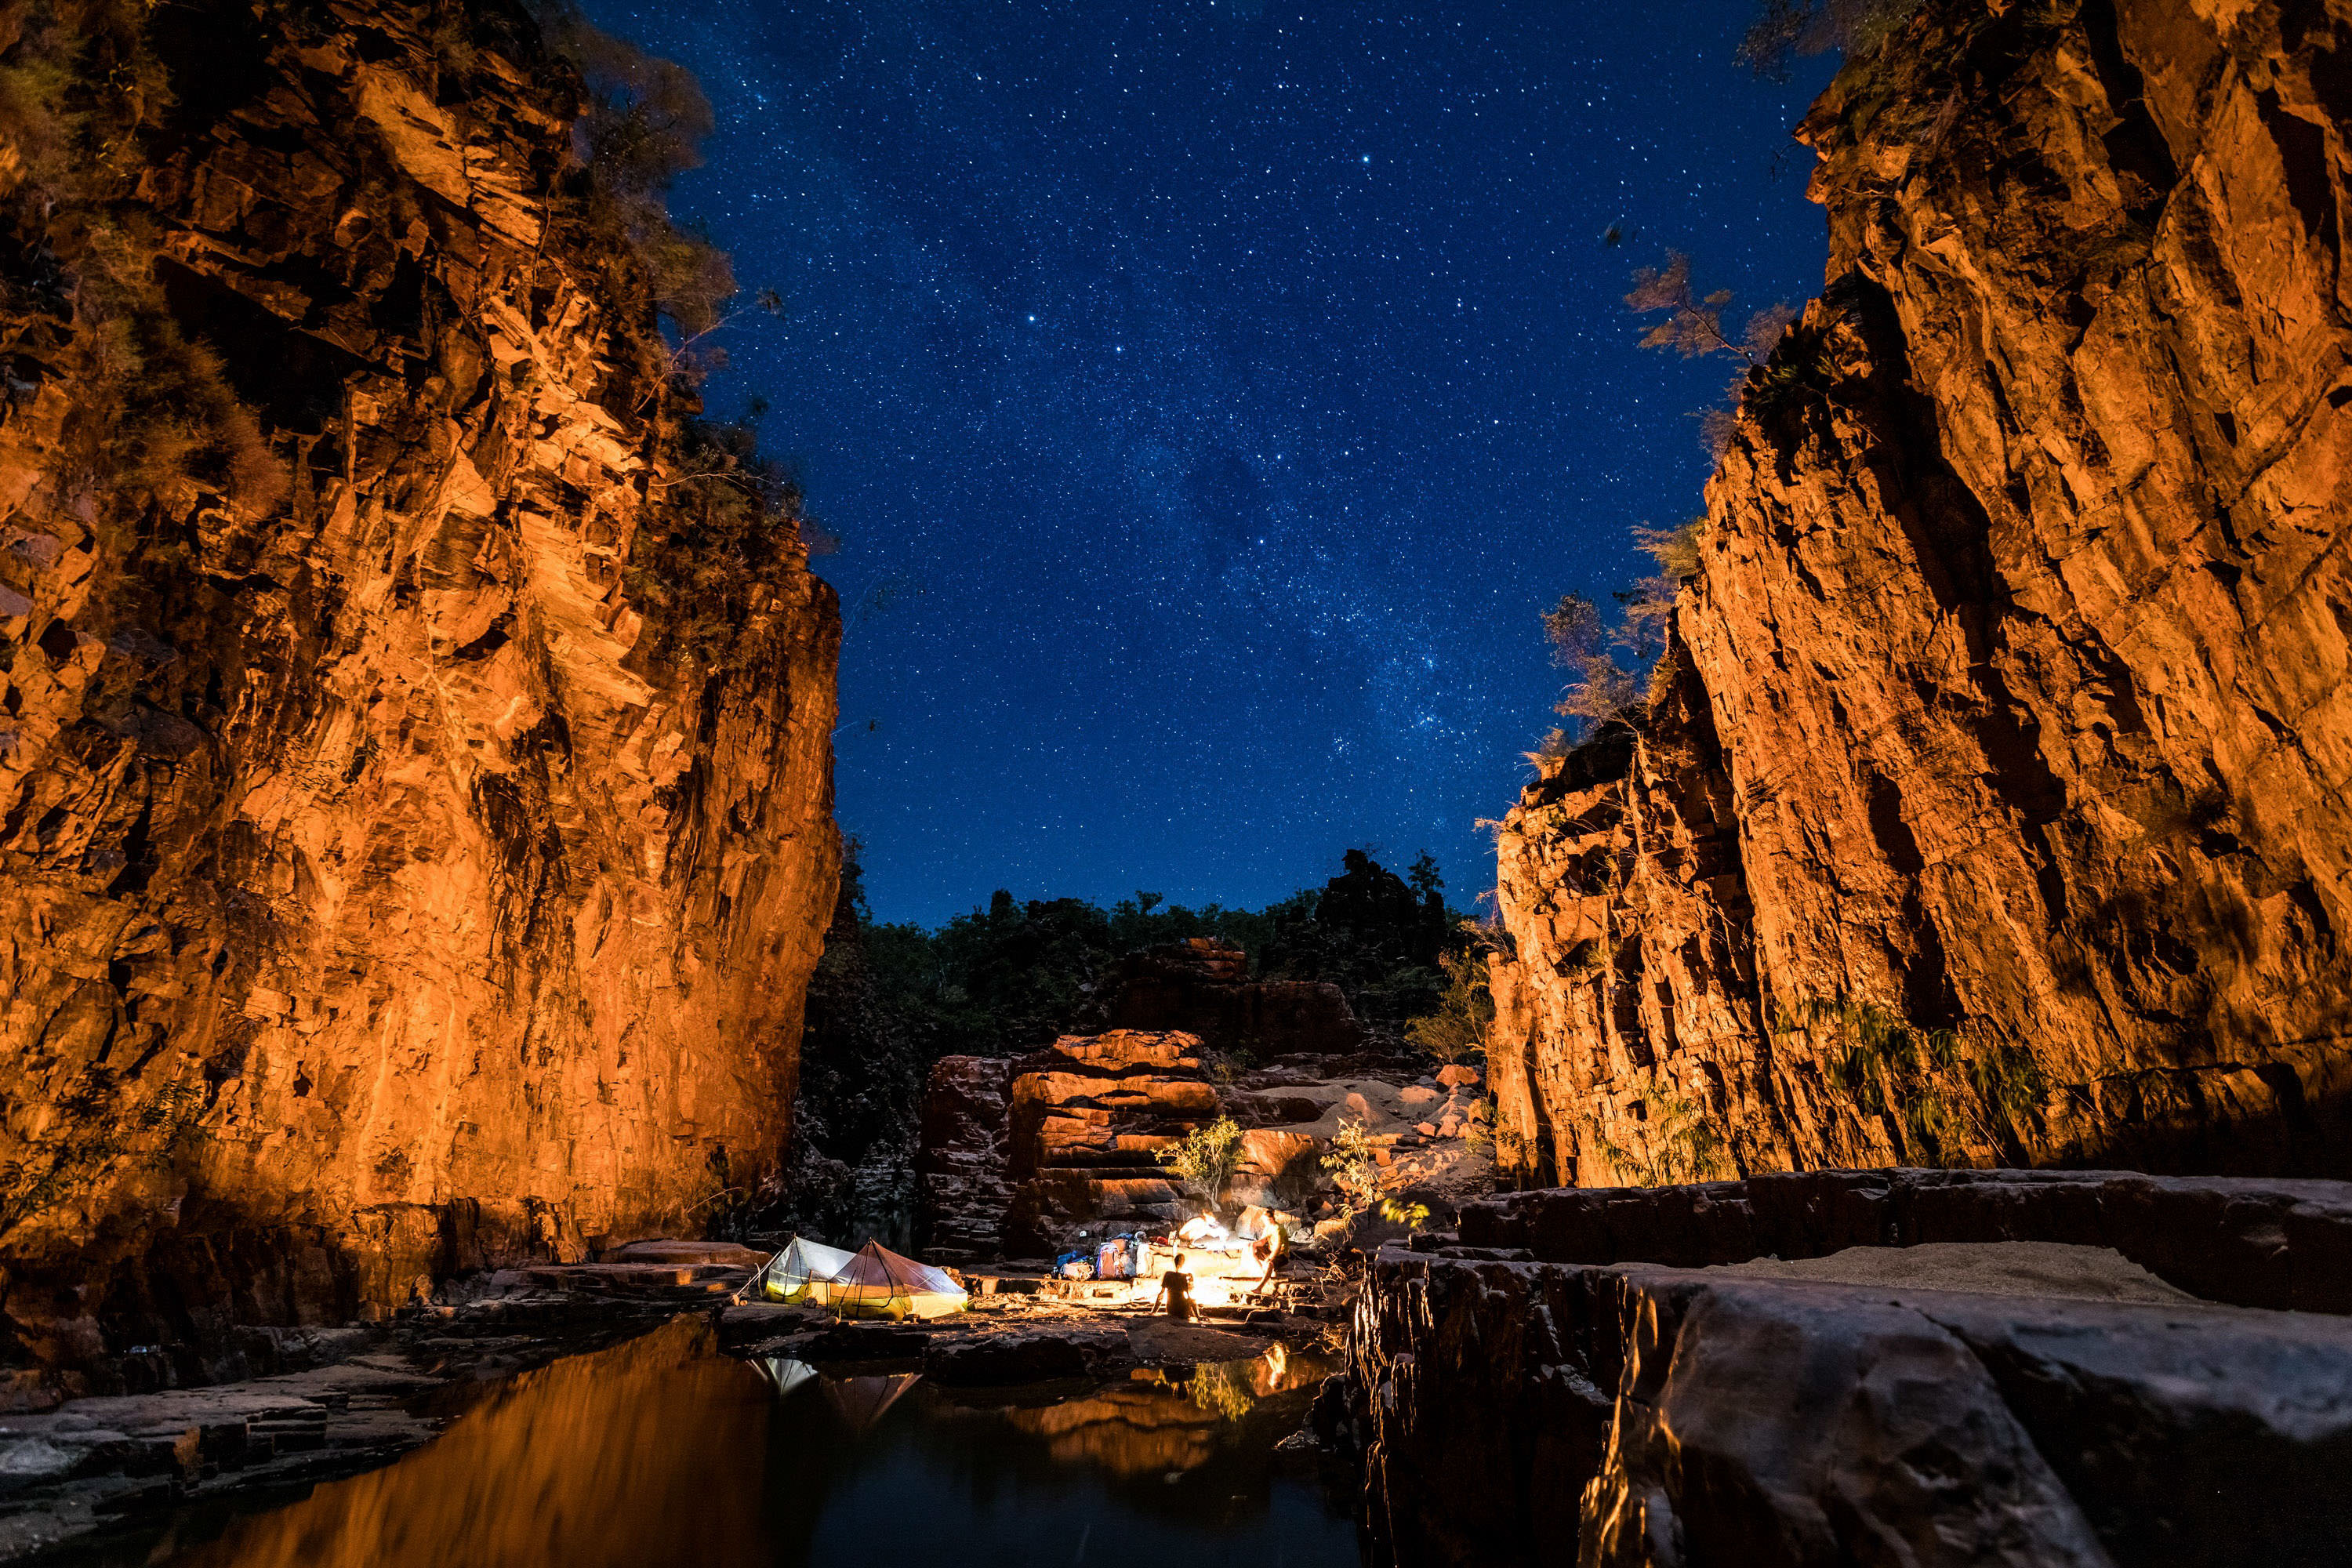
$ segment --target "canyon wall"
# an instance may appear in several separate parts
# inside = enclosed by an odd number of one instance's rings
[[[661,270],[686,257],[646,188],[605,182],[580,78],[503,2],[99,4],[0,13],[0,258],[6,374],[0,440],[0,1234],[11,1396],[267,1370],[293,1325],[372,1315],[446,1273],[522,1257],[577,1258],[606,1238],[689,1231],[776,1172],[790,1113],[804,989],[833,902],[839,852],[830,812],[837,603],[808,569],[794,519],[706,426],[654,322]]]
[[[2061,2],[2052,5],[1930,4],[1871,59],[1851,62],[1802,122],[1832,239],[1827,288],[1748,382],[1650,703],[1528,785],[1501,829],[1494,1068],[1504,1173],[1523,1185],[1640,1184],[1844,1163],[2098,1163],[2214,1172],[2341,1173],[2352,1159],[2352,802],[2351,312],[2343,262],[2352,121],[2352,5]]]

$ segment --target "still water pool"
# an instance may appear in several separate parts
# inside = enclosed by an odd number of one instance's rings
[[[192,1511],[119,1561],[179,1568],[598,1568],[862,1563],[976,1565],[1049,1563],[1316,1568],[1358,1562],[1354,1529],[1312,1478],[1278,1472],[1271,1446],[1297,1426],[1328,1363],[1294,1352],[1109,1383],[989,1391],[944,1390],[913,1373],[835,1377],[792,1361],[745,1362],[721,1354],[707,1324],[684,1320],[628,1344],[562,1361],[486,1388],[432,1443],[374,1472],[317,1485],[304,1498],[259,1512]]]

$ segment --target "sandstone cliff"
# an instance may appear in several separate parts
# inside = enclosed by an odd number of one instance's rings
[[[839,616],[782,508],[741,503],[749,469],[699,427],[654,321],[667,229],[600,202],[579,77],[503,2],[0,7],[5,393],[0,426],[0,1236],[16,1396],[41,1401],[102,1364],[133,1382],[261,1370],[278,1338],[236,1327],[349,1320],[404,1300],[417,1279],[518,1256],[576,1258],[602,1238],[689,1228],[774,1172],[788,1119],[803,1004],[837,875],[829,763]]]
[[[1500,833],[1500,905],[1513,951],[1496,959],[1495,1073],[1506,1172],[1526,1184],[1646,1182],[1833,1164],[2091,1162],[2203,1171],[2340,1172],[2352,1151],[2352,559],[2344,489],[2352,467],[2352,301],[2344,268],[2352,107],[2352,5],[2059,3],[1930,5],[1874,59],[1850,65],[1802,123],[1832,241],[1826,289],[1748,384],[1654,702],[1528,788]]]

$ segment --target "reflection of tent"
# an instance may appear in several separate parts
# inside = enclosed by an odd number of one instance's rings
[[[782,1249],[773,1256],[753,1281],[747,1294],[771,1300],[824,1305],[829,1303],[831,1283],[841,1268],[851,1261],[854,1254],[796,1237]]]
[[[844,1315],[893,1319],[937,1317],[966,1310],[968,1294],[941,1270],[900,1256],[870,1240],[858,1252],[835,1270],[824,1299]]]
[[[754,1359],[754,1363],[772,1382],[779,1396],[790,1395],[819,1374],[810,1365],[793,1359],[772,1356]]]
[[[920,1380],[920,1373],[906,1373],[890,1375],[875,1375],[824,1379],[821,1385],[827,1399],[856,1434],[864,1435],[900,1396]]]

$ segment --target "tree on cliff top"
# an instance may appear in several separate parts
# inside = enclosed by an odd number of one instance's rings
[[[699,142],[715,128],[713,111],[692,74],[676,62],[651,55],[593,26],[569,0],[551,0],[537,11],[551,47],[580,73],[587,98],[574,129],[574,153],[584,177],[583,214],[591,226],[621,242],[644,268],[655,303],[691,344],[720,324],[723,307],[738,291],[730,259],[701,231],[681,228],[669,216],[667,193],[677,176],[700,163]]]
[[[1737,56],[1759,77],[1777,81],[1787,81],[1793,58],[1839,51],[1850,60],[1874,54],[1903,22],[1917,10],[1919,0],[1768,0],[1744,36]]]
[[[1586,731],[1614,720],[1624,719],[1654,693],[1673,608],[1681,584],[1699,572],[1707,521],[1702,513],[1670,530],[1638,524],[1631,531],[1636,548],[1651,556],[1658,570],[1613,593],[1619,614],[1612,623],[1586,596],[1570,592],[1542,616],[1544,634],[1555,664],[1572,672],[1554,711],[1578,721]],[[1537,756],[1564,755],[1569,736],[1556,731]]]
[[[1740,363],[1727,389],[1728,405],[1699,410],[1702,443],[1718,458],[1729,440],[1734,414],[1752,372],[1765,363],[1801,311],[1783,300],[1753,312],[1736,337],[1725,331],[1722,314],[1734,297],[1729,289],[1717,289],[1701,296],[1691,282],[1689,256],[1669,250],[1664,266],[1638,268],[1633,275],[1633,288],[1623,297],[1626,307],[1636,315],[1659,315],[1639,342],[1642,347],[1673,351],[1688,359],[1727,353]]]

